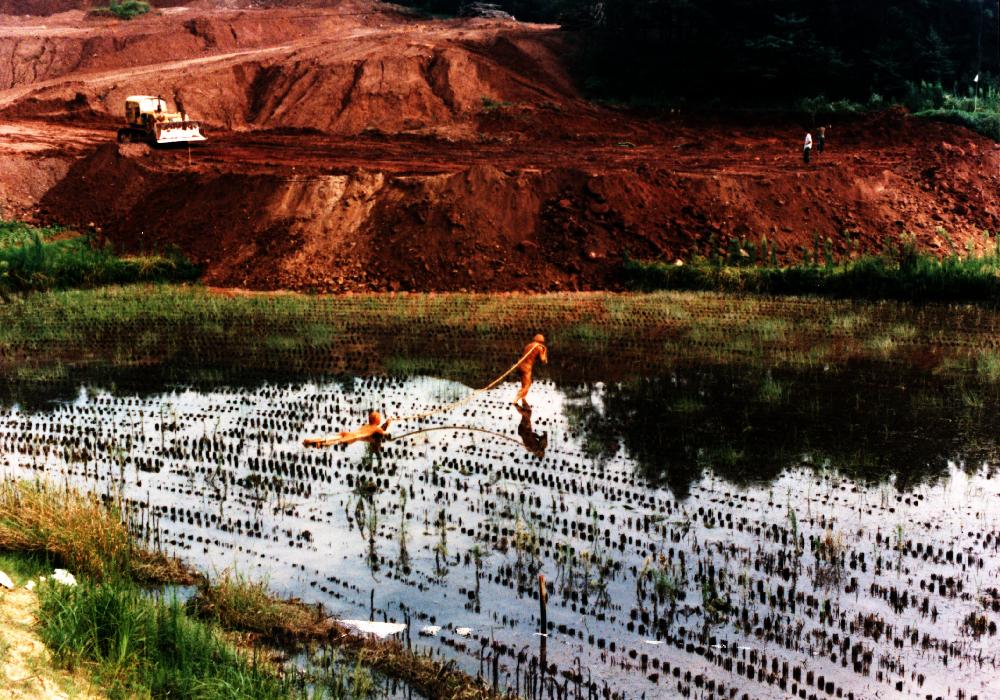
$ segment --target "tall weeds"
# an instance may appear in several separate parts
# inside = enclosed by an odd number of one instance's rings
[[[95,497],[41,483],[9,480],[0,482],[0,551],[43,553],[51,556],[74,571],[100,581],[126,577],[152,582],[190,582],[194,577],[176,561],[154,552],[135,546],[123,522],[121,511],[113,504],[106,505]]]
[[[55,229],[38,229],[15,222],[0,221],[0,292],[5,295],[22,292],[141,282],[187,281],[197,279],[198,269],[178,254],[121,257],[117,255],[109,248],[95,245],[86,235],[58,239]]]
[[[120,581],[98,583],[83,582],[72,588],[51,582],[40,589],[39,623],[42,638],[59,664],[71,668],[82,663],[93,664],[96,676],[112,697],[199,698],[285,698],[291,695],[292,688],[269,667],[239,654],[210,627],[189,617],[178,602],[158,600],[144,594],[133,585]]]

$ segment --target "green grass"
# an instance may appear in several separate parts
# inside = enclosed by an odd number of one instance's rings
[[[35,553],[31,554],[6,552],[0,551],[0,570],[9,575],[15,584],[22,587],[28,580],[36,579],[40,576],[50,574],[54,568],[53,561],[47,556]]]
[[[46,241],[58,235],[62,230],[57,227],[37,227],[17,221],[0,220],[0,249],[30,244],[37,238]]]
[[[1000,142],[1000,111],[978,111],[974,112],[951,109],[932,109],[918,112],[914,114],[915,117],[932,119],[962,126]]]
[[[936,257],[904,249],[884,255],[864,257],[854,261],[825,265],[805,263],[786,266],[764,265],[738,265],[700,260],[680,266],[653,261],[626,261],[622,270],[626,283],[638,290],[706,290],[733,293],[750,293],[780,295],[817,295],[830,297],[875,300],[888,299],[911,302],[965,302],[996,306],[1000,305],[1000,254]]]
[[[96,678],[112,698],[233,698],[285,698],[293,695],[293,689],[269,666],[240,654],[213,628],[188,616],[178,601],[152,598],[130,583],[120,580],[100,583],[83,581],[73,588],[48,581],[39,588],[40,605],[38,615],[41,637],[51,651],[56,663],[71,670],[81,664],[89,665]]]
[[[152,9],[150,4],[141,0],[122,0],[119,2],[112,1],[107,7],[95,8],[92,12],[99,15],[112,15],[123,20],[129,20],[141,15],[148,13]]]
[[[8,300],[11,294],[45,290],[143,282],[189,281],[197,278],[199,270],[179,255],[118,256],[109,247],[96,247],[88,236],[63,234],[57,229],[40,229],[17,222],[0,221],[0,296]]]

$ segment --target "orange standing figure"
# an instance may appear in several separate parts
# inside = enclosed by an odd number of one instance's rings
[[[388,435],[387,430],[392,421],[391,417],[382,424],[382,418],[379,412],[373,410],[369,415],[367,424],[353,431],[343,431],[335,438],[309,438],[303,441],[306,447],[323,447],[344,444],[351,444],[358,441],[373,443],[377,442]]]
[[[543,364],[547,364],[548,360],[547,349],[545,345],[545,339],[543,335],[539,334],[533,337],[533,341],[526,346],[523,353],[524,357],[517,366],[517,370],[520,376],[521,387],[512,404],[516,405],[520,400],[524,407],[530,407],[526,400],[526,396],[532,383],[532,371],[535,360],[539,359]]]

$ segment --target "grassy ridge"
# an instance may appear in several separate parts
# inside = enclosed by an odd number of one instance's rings
[[[197,279],[198,269],[179,255],[155,255],[120,257],[109,248],[95,246],[89,237],[65,233],[53,228],[37,228],[18,222],[0,221],[0,295],[7,299],[11,294],[33,291],[143,282],[187,281]]]
[[[730,262],[697,260],[690,264],[679,265],[653,261],[626,261],[622,270],[625,280],[633,288],[647,291],[668,289],[714,291],[733,293],[745,292],[780,295],[819,295],[840,298],[879,300],[886,299],[911,302],[956,302],[979,303],[991,306],[1000,305],[1000,253],[939,258],[905,249],[895,254],[871,256],[836,264],[831,260],[782,267],[774,264],[756,265],[741,265]]]
[[[22,552],[52,557],[74,571],[100,581],[125,578],[154,583],[191,583],[195,577],[175,560],[135,546],[123,523],[123,516],[114,505],[106,505],[96,498],[38,483],[6,481],[0,483],[0,551]]]
[[[955,109],[931,109],[918,112],[913,116],[932,119],[962,126],[1000,142],[1000,111],[980,111],[972,112]]]

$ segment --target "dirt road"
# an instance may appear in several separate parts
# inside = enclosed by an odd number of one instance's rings
[[[360,289],[555,289],[613,287],[623,254],[684,260],[735,238],[757,243],[764,237],[787,259],[799,258],[819,238],[843,254],[880,249],[908,231],[924,246],[941,253],[993,245],[981,232],[1000,230],[1000,152],[996,144],[960,128],[915,120],[897,112],[838,123],[829,131],[828,150],[807,167],[801,161],[802,123],[756,119],[753,123],[674,114],[650,119],[592,104],[580,97],[565,67],[572,40],[554,27],[488,20],[428,21],[378,3],[350,0],[318,6],[218,10],[203,2],[126,22],[86,18],[80,11],[0,22],[0,57],[9,57],[10,69],[0,69],[0,152],[8,165],[0,176],[0,204],[7,214],[100,228],[102,234],[130,251],[175,245],[204,265],[210,284],[329,291]],[[199,147],[155,150],[112,143],[126,94],[154,93],[178,100],[205,124],[210,140]]]

